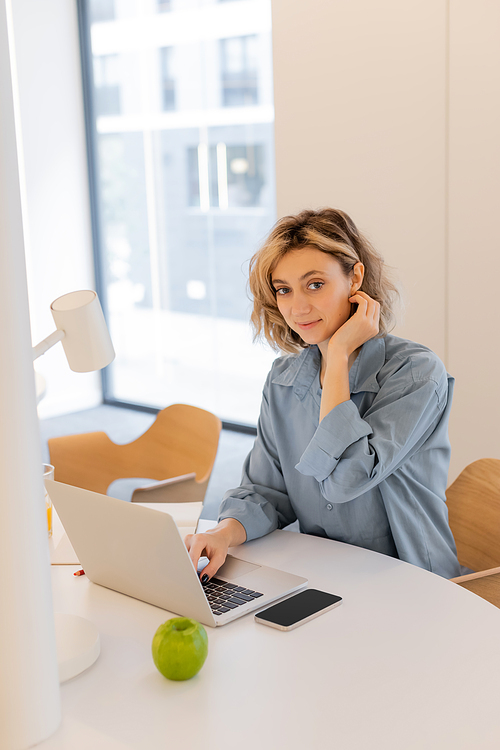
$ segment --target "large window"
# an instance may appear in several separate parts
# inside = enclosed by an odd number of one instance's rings
[[[253,343],[249,322],[250,306],[246,286],[249,259],[275,221],[275,202],[270,0],[169,0],[141,0],[101,4],[81,0],[82,35],[88,84],[87,91],[94,192],[94,216],[100,284],[117,358],[108,370],[105,383],[105,399],[160,408],[172,402],[187,402],[212,410],[229,423],[256,424],[262,385],[274,355],[267,346]]]

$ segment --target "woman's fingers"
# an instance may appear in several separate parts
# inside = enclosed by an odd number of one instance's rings
[[[196,570],[200,558],[205,551],[205,544],[204,534],[190,534],[185,537],[185,543],[189,553],[191,559]]]
[[[380,304],[364,292],[358,291],[349,298],[349,302],[356,304],[357,308],[355,312],[337,332],[333,336],[330,343],[333,349],[343,342],[349,354],[368,340],[376,336],[379,331]]]
[[[202,576],[208,575],[208,579],[212,578],[222,565],[225,561],[228,552],[224,552],[218,549],[210,559],[210,561],[203,570]]]
[[[370,309],[371,310],[375,307],[379,307],[379,303],[364,292],[358,291],[348,299],[351,302],[357,303],[362,309],[366,310]]]
[[[359,311],[360,317],[364,317],[377,324],[377,333],[378,331],[378,323],[380,315],[380,304],[364,292],[359,291],[350,297],[349,302],[359,304],[355,314],[355,317]]]
[[[213,533],[206,533],[204,534],[190,534],[186,536],[184,540],[195,569],[197,568],[200,557],[205,556],[209,558],[209,563],[203,570],[203,575],[206,574],[211,578],[224,562],[227,555],[227,545],[223,539]]]

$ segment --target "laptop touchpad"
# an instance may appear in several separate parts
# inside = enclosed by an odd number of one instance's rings
[[[215,575],[216,578],[219,574],[220,575],[231,580],[251,572],[261,567],[261,566],[244,561],[238,559],[228,555],[225,562]]]

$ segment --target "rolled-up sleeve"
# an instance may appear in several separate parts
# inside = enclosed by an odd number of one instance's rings
[[[412,362],[408,362],[387,380],[370,407],[362,417],[352,400],[337,405],[322,420],[295,468],[305,476],[312,476],[318,481],[322,495],[331,503],[345,503],[365,493],[384,480],[415,453],[435,428],[446,406],[448,391],[447,377],[443,367],[441,376],[413,373]]]
[[[278,455],[272,422],[270,416],[268,393],[270,380],[269,376],[264,387],[260,414],[257,427],[257,436],[253,447],[244,464],[241,483],[238,488],[230,490],[225,494],[220,507],[218,521],[228,518],[234,518],[244,526],[248,541],[263,536],[296,520],[287,492]]]

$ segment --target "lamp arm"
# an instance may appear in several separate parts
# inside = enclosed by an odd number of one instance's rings
[[[32,348],[33,357],[33,361],[45,353],[49,349],[65,337],[65,332],[62,330],[56,330],[38,344]]]

